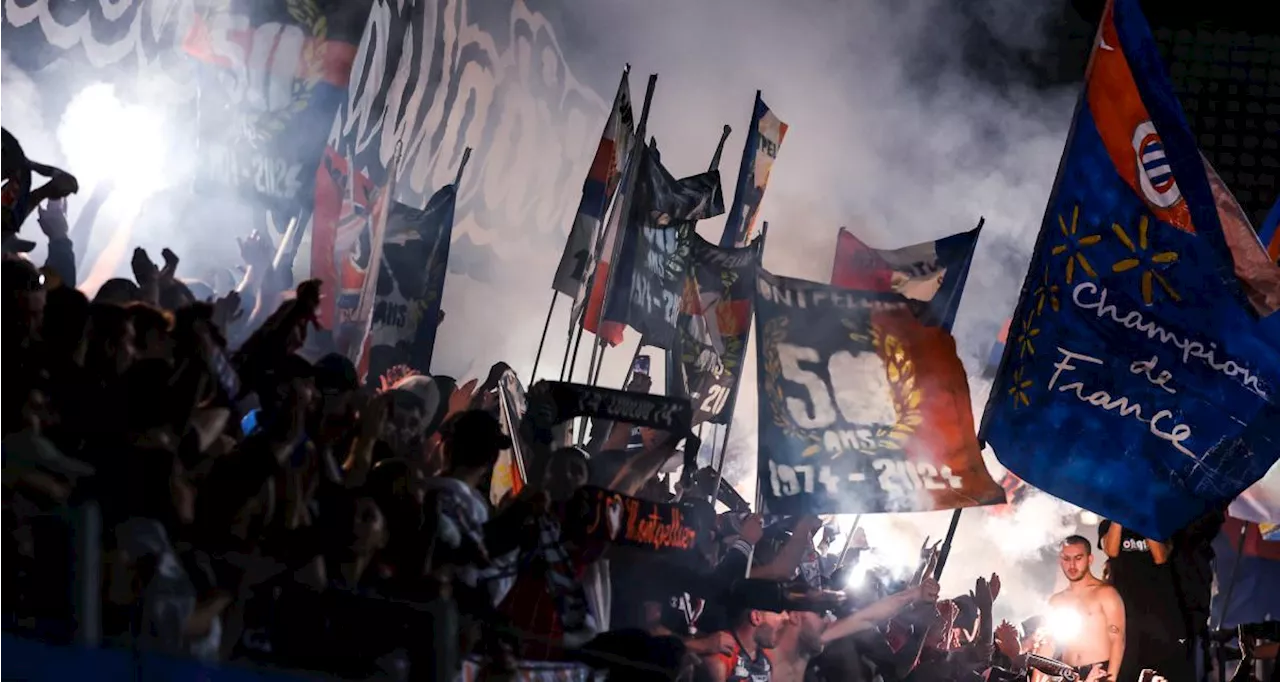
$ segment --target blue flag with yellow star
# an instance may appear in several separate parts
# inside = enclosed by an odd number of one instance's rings
[[[1220,218],[1210,177],[1163,69],[1153,38],[1135,0],[1113,0],[1104,11],[1081,99],[983,418],[982,436],[1007,468],[1036,487],[1153,538],[1164,539],[1211,508],[1224,505],[1265,474],[1280,452],[1280,345],[1258,317],[1268,311],[1256,304],[1275,292],[1259,292],[1247,276],[1257,261],[1258,240],[1241,241]]]

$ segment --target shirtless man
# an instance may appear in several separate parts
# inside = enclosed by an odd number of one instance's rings
[[[1124,650],[1125,636],[1125,614],[1124,605],[1118,592],[1091,573],[1091,543],[1081,536],[1073,535],[1066,538],[1061,545],[1059,560],[1061,570],[1070,583],[1066,589],[1052,596],[1049,601],[1051,609],[1072,611],[1079,616],[1079,630],[1072,639],[1059,648],[1059,656],[1062,661],[1077,668],[1082,679],[1104,677],[1113,682],[1117,681]]]

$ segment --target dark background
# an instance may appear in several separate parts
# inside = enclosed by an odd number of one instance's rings
[[[1141,2],[1165,61],[1173,84],[1204,154],[1219,172],[1257,228],[1280,194],[1280,22],[1263,10],[1264,4],[1242,0],[1215,0],[1211,2]],[[1057,17],[1046,32],[1050,45],[1020,50],[983,33],[986,25],[975,19],[965,56],[976,72],[996,80],[1018,80],[1048,88],[1081,81],[1104,0],[1071,0],[1061,4]]]

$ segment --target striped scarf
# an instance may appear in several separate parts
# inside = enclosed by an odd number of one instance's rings
[[[560,541],[561,531],[559,523],[551,518],[544,516],[538,520],[542,557],[547,566],[547,582],[548,588],[555,601],[564,632],[564,645],[568,648],[577,648],[594,638],[598,632],[597,621],[591,610],[582,586],[575,578],[570,560]]]

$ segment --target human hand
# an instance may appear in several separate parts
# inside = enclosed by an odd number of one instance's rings
[[[67,207],[65,199],[52,199],[47,202],[47,207],[37,207],[37,218],[39,226],[50,241],[66,238],[69,231],[69,225],[67,219]]]
[[[993,599],[990,585],[984,577],[978,577],[975,583],[975,588],[970,594],[974,601],[976,607],[983,613],[989,613],[992,606]]]
[[[131,260],[131,268],[137,283],[140,287],[145,287],[157,283],[160,275],[160,270],[154,263],[144,249],[140,248],[135,248]]]
[[[932,602],[936,601],[940,591],[939,583],[931,577],[925,577],[920,584],[910,590],[913,597],[913,601]]]
[[[367,443],[377,439],[383,431],[391,415],[393,399],[391,394],[383,393],[371,398],[360,411],[360,438]]]
[[[79,192],[78,180],[72,175],[60,169],[49,167],[51,171],[50,179],[41,189],[47,199],[63,199],[67,196]]]
[[[989,581],[989,586],[992,602],[998,597],[1001,586],[1001,582],[997,573],[993,573]]]
[[[472,401],[478,382],[475,378],[466,383],[456,387],[448,400],[448,408],[447,415],[450,416],[470,409]]]
[[[732,634],[725,631],[720,631],[710,634],[705,638],[706,646],[705,655],[719,654],[728,656],[733,654],[736,649],[736,643]]]
[[[1095,663],[1091,668],[1084,682],[1097,682],[1108,678],[1109,677],[1102,663]]]
[[[255,229],[248,237],[242,240],[237,238],[241,255],[246,265],[252,267],[269,267],[274,259],[275,251],[269,236]]]
[[[646,374],[638,372],[633,372],[624,390],[629,392],[646,393],[650,391],[652,384],[652,379]]]
[[[212,321],[224,334],[231,323],[237,321],[243,317],[242,303],[239,293],[234,290],[214,301],[213,308]]]
[[[801,518],[794,526],[794,532],[799,535],[806,538],[811,539],[823,525],[821,518],[814,515],[808,515]]]
[[[162,282],[172,281],[176,274],[176,270],[180,261],[177,255],[168,248],[164,248],[161,255],[164,262],[164,267],[159,270],[159,276]]]
[[[1003,655],[1011,659],[1017,657],[1020,653],[1020,645],[1017,628],[1005,620],[994,630],[994,639],[997,646]]]

